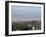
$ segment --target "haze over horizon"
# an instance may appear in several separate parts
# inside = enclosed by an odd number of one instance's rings
[[[41,7],[29,6],[18,6],[12,5],[12,10],[11,8],[12,12],[12,20],[13,22],[20,21],[28,21],[37,20],[41,20]]]

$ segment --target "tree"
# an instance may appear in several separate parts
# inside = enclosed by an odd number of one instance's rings
[[[37,25],[37,21],[32,21],[32,25]]]

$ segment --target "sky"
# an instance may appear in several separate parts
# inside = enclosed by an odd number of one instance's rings
[[[33,6],[19,6],[13,5],[11,6],[12,10],[11,8],[12,16],[12,21],[27,21],[36,20],[40,20],[41,18],[41,7]]]

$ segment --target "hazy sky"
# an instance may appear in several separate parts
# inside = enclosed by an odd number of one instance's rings
[[[12,12],[12,21],[25,21],[36,20],[40,20],[41,16],[41,7],[31,6],[18,6],[12,5],[12,10],[11,8]]]

